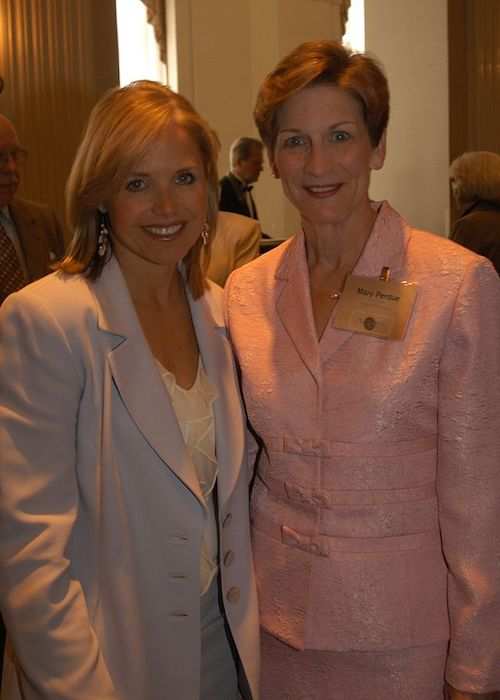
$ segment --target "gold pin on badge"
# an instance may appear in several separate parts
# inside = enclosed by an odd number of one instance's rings
[[[384,282],[388,282],[390,278],[390,268],[387,266],[383,266],[380,273],[379,278],[379,280]]]

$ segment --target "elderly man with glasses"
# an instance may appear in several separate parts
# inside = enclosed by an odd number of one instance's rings
[[[25,200],[16,196],[20,180],[20,167],[27,153],[21,146],[14,126],[6,117],[0,114],[0,305],[9,294],[50,272],[51,263],[61,257],[64,251],[63,233],[54,213],[46,206]]]

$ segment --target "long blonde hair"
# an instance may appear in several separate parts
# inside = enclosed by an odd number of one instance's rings
[[[100,257],[97,253],[100,215],[99,207],[117,192],[133,165],[142,158],[167,125],[174,122],[186,130],[199,147],[208,183],[207,221],[208,225],[208,242],[202,256],[203,243],[200,237],[184,260],[190,289],[195,299],[202,294],[206,286],[205,273],[209,258],[210,243],[215,232],[218,203],[218,186],[217,161],[219,142],[214,132],[195,110],[187,99],[162,85],[151,81],[138,81],[125,87],[112,89],[96,104],[91,113],[85,133],[76,155],[66,186],[66,212],[69,225],[74,234],[67,253],[57,268],[71,274],[81,273],[94,280],[99,276],[109,256]]]

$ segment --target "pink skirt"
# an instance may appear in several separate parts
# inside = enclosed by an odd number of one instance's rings
[[[297,651],[262,630],[262,659],[261,700],[444,700],[444,679],[448,642],[389,652],[336,652],[311,650]]]

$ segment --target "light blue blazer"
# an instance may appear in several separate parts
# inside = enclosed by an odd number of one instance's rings
[[[140,326],[117,261],[112,258],[96,282],[56,272],[9,297],[0,311],[0,600],[10,639],[1,700],[170,700],[198,700],[200,668],[200,549],[207,513],[192,462],[184,443],[172,405]],[[258,698],[258,614],[249,536],[248,491],[244,420],[232,355],[222,320],[219,288],[213,286],[198,300],[188,299],[205,368],[219,395],[214,404],[219,475],[217,485],[222,591],[226,614],[253,698]]]

